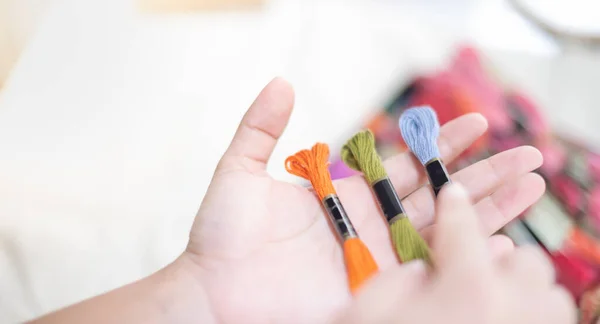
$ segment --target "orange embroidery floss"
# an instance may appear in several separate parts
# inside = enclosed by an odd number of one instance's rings
[[[329,148],[326,144],[321,143],[317,143],[309,150],[303,150],[287,158],[285,162],[286,169],[289,173],[301,177],[310,181],[317,195],[321,201],[343,242],[343,252],[349,286],[352,293],[355,293],[362,285],[366,281],[378,271],[378,267],[370,252],[366,246],[358,236],[334,189],[328,168]]]

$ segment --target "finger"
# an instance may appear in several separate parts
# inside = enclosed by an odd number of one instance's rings
[[[451,177],[454,182],[461,183],[466,189],[472,201],[477,202],[484,197],[489,196],[492,192],[503,184],[519,177],[539,167],[543,161],[541,153],[535,148],[528,146],[523,146],[499,153],[493,156],[478,162],[455,173]],[[435,197],[431,189],[427,185],[416,191],[404,199],[403,203],[416,228],[422,228],[432,223],[434,214],[434,203]]]
[[[516,308],[521,310],[519,318],[520,322],[525,323],[565,324],[567,323],[572,324],[580,323],[578,320],[578,313],[573,298],[564,288],[557,286],[534,293],[526,290],[524,292],[522,286],[517,286],[513,293],[516,298],[510,300]]]
[[[458,271],[448,271],[454,275],[465,276],[472,276],[481,272],[485,272],[489,269],[490,257],[486,244],[486,240],[480,229],[480,225],[472,205],[464,188],[459,184],[449,184],[441,191],[437,203],[437,225],[433,242],[436,264],[439,269],[453,269]]]
[[[578,315],[576,304],[571,294],[564,288],[560,286],[554,286],[550,293],[548,304],[546,306],[542,311],[550,315],[544,323],[577,323]],[[548,310],[553,310],[550,312],[546,311]]]
[[[507,184],[499,189],[491,195],[483,199],[475,205],[477,214],[482,216],[480,218],[484,234],[489,235],[497,231],[539,200],[545,191],[545,182],[542,177],[534,173],[529,173]]]
[[[513,252],[515,248],[513,241],[509,237],[505,235],[497,234],[499,235],[494,235],[488,238],[488,246],[491,254],[494,259],[499,259]]]
[[[403,300],[412,295],[421,288],[426,279],[427,275],[426,265],[421,261],[413,261],[409,263],[401,265],[396,264],[368,282],[359,292],[356,297],[349,310],[345,312],[339,323],[385,323],[396,322],[400,306],[403,304]]]
[[[545,190],[545,182],[540,176],[534,173],[528,173],[509,183],[505,184],[492,194],[478,202],[475,206],[476,214],[479,215],[480,226],[484,235],[491,235],[500,229],[519,215],[536,202],[543,194]],[[433,224],[421,230],[423,237],[428,238],[432,236],[437,226]]]
[[[479,114],[473,113],[464,115],[445,124],[441,128],[438,143],[442,157],[447,164],[455,158],[487,130],[487,121]],[[351,216],[353,223],[360,228],[367,222],[382,222],[376,217],[370,217],[369,215],[380,213],[377,203],[374,199],[362,200],[352,199],[352,197],[372,197],[371,189],[367,184],[362,176],[354,176],[335,181],[336,189],[341,199],[345,201],[345,207],[352,211]],[[423,167],[410,152],[405,152],[389,159],[384,163],[388,174],[401,197],[413,191],[419,184],[424,182],[425,177],[423,171]],[[427,222],[422,222],[415,218],[417,229],[420,225],[431,223],[432,216]],[[344,197],[351,197],[345,200]]]
[[[500,266],[511,275],[515,276],[519,280],[530,287],[536,287],[539,289],[546,289],[552,286],[555,281],[555,273],[554,268],[548,257],[542,251],[539,247],[531,245],[526,245],[516,249],[513,253],[507,255],[499,260]]]
[[[279,138],[283,133],[291,114],[294,101],[294,93],[291,85],[281,78],[275,78],[263,89],[245,114],[229,147],[223,157],[219,166],[219,170],[235,168],[242,168],[252,172],[265,170],[267,162]]]
[[[488,126],[486,119],[481,114],[475,113],[470,113],[457,118],[443,125],[440,130],[440,134],[438,140],[438,146],[442,160],[447,164],[451,162],[465,150],[482,135],[484,134]],[[413,191],[421,184],[425,182],[425,178],[424,168],[411,152],[405,152],[388,159],[383,163],[387,172],[398,193],[401,197]]]

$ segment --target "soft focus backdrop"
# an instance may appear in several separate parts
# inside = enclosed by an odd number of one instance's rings
[[[413,75],[432,72],[446,64],[457,45],[467,42],[476,46],[494,66],[504,82],[524,90],[541,105],[554,128],[596,144],[600,139],[596,125],[600,117],[595,81],[600,78],[600,58],[594,45],[552,37],[553,29],[593,37],[600,34],[600,26],[590,14],[599,11],[592,1],[577,1],[548,7],[544,1],[518,1],[552,30],[543,31],[505,0],[413,0],[270,0],[244,0],[241,8],[216,1],[187,0],[164,6],[164,1],[84,0],[0,0],[0,226],[0,323],[24,320],[116,287],[149,274],[173,260],[185,247],[188,231],[217,163],[246,108],[264,85],[275,76],[283,76],[295,86],[297,102],[292,119],[271,160],[269,171],[277,178],[292,180],[283,170],[284,157],[317,141],[329,142],[336,151],[344,139],[384,105]]]

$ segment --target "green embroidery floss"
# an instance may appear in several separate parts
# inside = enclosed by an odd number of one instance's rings
[[[412,260],[419,259],[426,261],[430,266],[432,263],[429,247],[410,222],[398,196],[386,172],[381,159],[376,150],[374,137],[370,130],[364,130],[353,136],[343,147],[341,153],[342,159],[347,166],[363,173],[366,180],[369,184],[376,196],[383,213],[387,220],[390,227],[392,242],[399,257],[402,262],[408,262]]]

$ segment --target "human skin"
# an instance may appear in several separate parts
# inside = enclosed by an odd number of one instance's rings
[[[350,306],[342,314],[339,324],[368,323],[449,323],[472,324],[568,324],[577,322],[574,302],[567,291],[556,284],[552,265],[540,249],[532,246],[520,247],[514,251],[494,258],[485,247],[485,238],[478,225],[477,215],[464,190],[460,185],[452,184],[443,188],[437,203],[437,227],[434,234],[434,248],[436,260],[435,270],[428,270],[422,262],[392,267],[371,282]]]
[[[352,297],[348,290],[341,249],[318,199],[310,190],[299,185],[275,180],[266,172],[266,164],[291,115],[294,98],[293,90],[286,81],[276,78],[266,86],[246,113],[229,147],[219,163],[191,230],[188,247],[177,260],[157,273],[132,284],[38,319],[35,323],[216,323],[320,323],[333,321],[351,304]],[[483,244],[488,254],[498,258],[514,249],[507,237],[491,235],[535,202],[545,190],[544,181],[532,171],[542,164],[541,154],[533,147],[519,147],[483,160],[453,174],[451,179],[464,187],[477,215],[478,228],[488,241]],[[336,190],[359,234],[369,247],[382,271],[397,266],[397,258],[390,242],[388,230],[368,186],[360,175],[335,181]],[[388,159],[384,164],[400,196],[414,226],[428,239],[435,233],[435,197],[425,184],[426,178],[418,161],[408,151]],[[487,123],[480,114],[468,114],[443,125],[438,143],[443,160],[449,163],[487,130]]]

